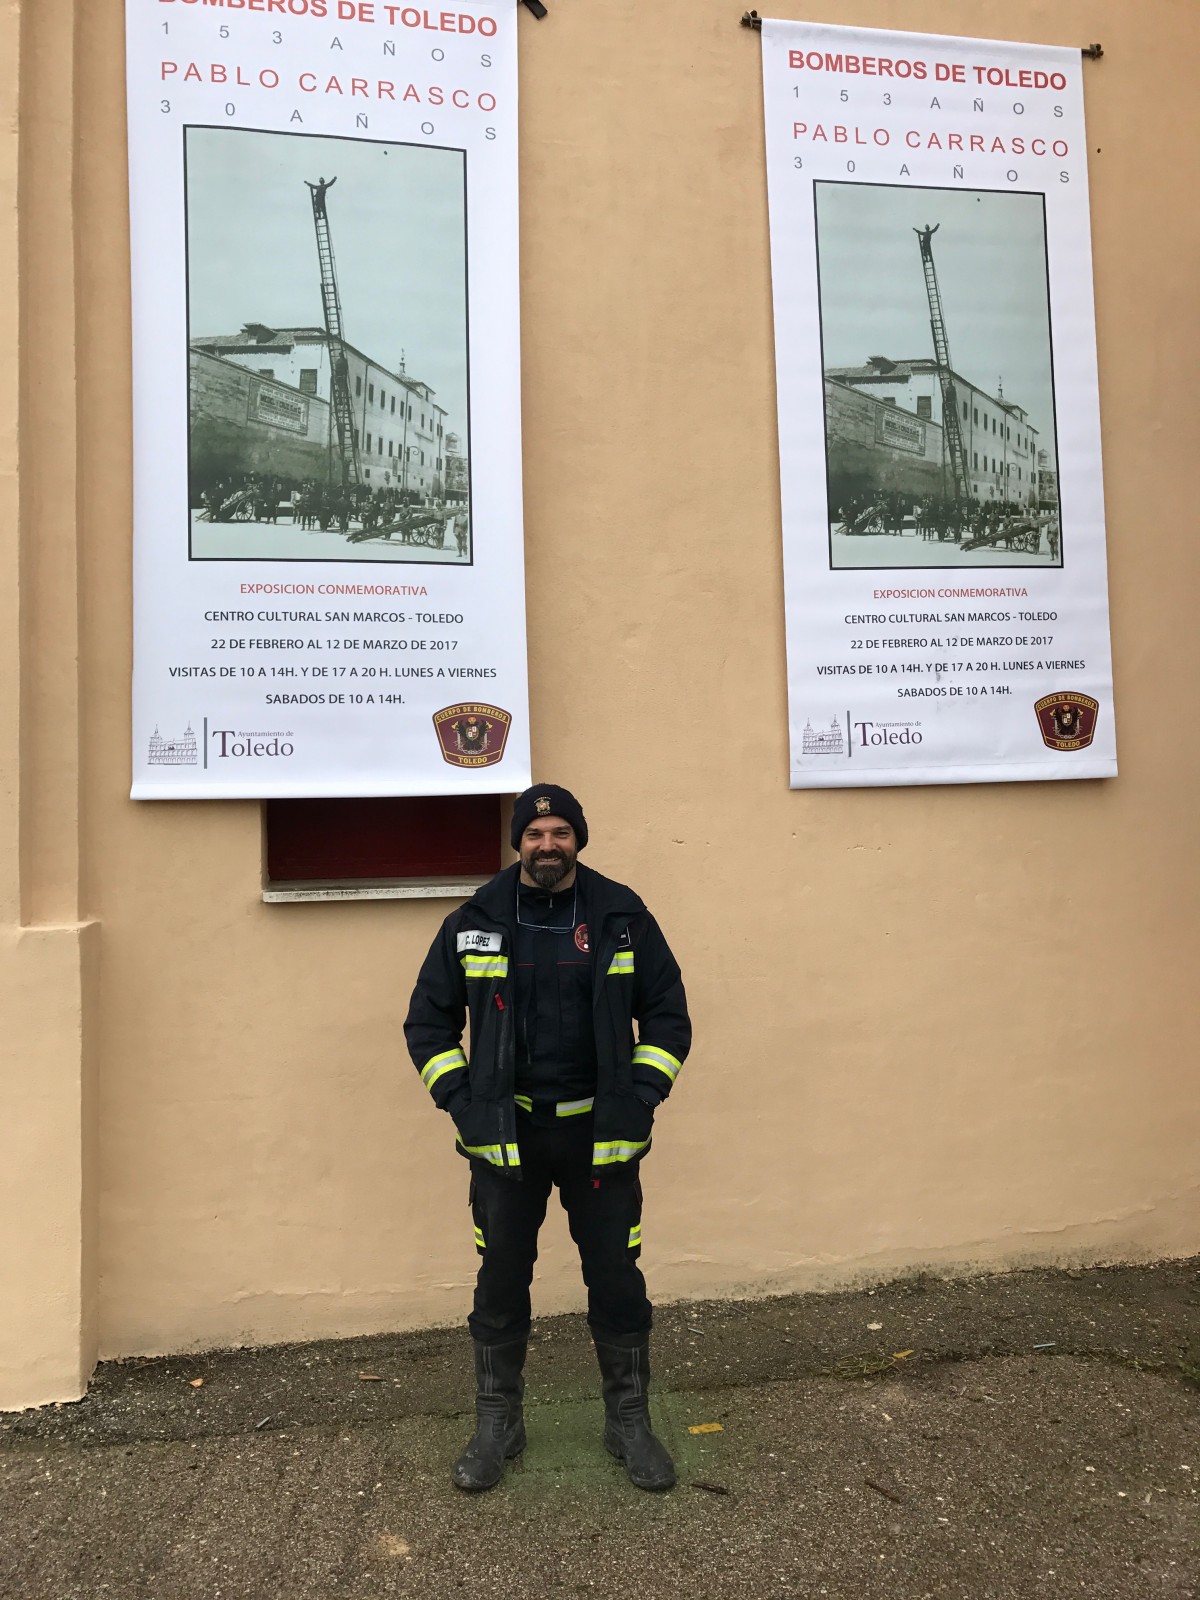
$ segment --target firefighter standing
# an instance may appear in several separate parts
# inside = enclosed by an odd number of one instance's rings
[[[443,923],[418,977],[404,1029],[411,1056],[435,1103],[456,1122],[458,1150],[471,1161],[470,1194],[480,1265],[469,1327],[475,1350],[477,1430],[453,1470],[461,1489],[490,1489],[525,1445],[522,1375],[530,1326],[530,1286],[550,1189],[557,1184],[588,1287],[588,1319],[602,1375],[605,1416],[603,1442],[641,1489],[669,1489],[676,1479],[670,1455],[651,1430],[647,1398],[652,1311],[639,1265],[641,1208],[640,1163],[650,1144],[655,1108],[667,1096],[689,1049],[691,1032],[680,971],[654,918],[633,891],[576,862],[589,832],[575,796],[555,784],[528,789],[515,803],[511,837],[521,861],[497,875]],[[471,1061],[460,1044],[470,1018]]]

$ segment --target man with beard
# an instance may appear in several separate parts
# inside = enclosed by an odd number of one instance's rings
[[[669,1490],[676,1478],[670,1455],[651,1430],[647,1397],[652,1310],[639,1264],[642,1195],[638,1168],[650,1145],[655,1108],[667,1096],[689,1050],[691,1030],[680,971],[657,924],[637,894],[576,861],[588,841],[587,822],[575,796],[558,785],[531,787],[515,801],[510,841],[521,857],[446,919],[421,969],[404,1029],[411,1056],[434,1102],[456,1122],[458,1150],[471,1161],[470,1198],[480,1265],[469,1327],[475,1350],[477,1427],[452,1475],[463,1490],[490,1489],[525,1445],[522,1376],[530,1327],[530,1290],[540,1228],[552,1187],[557,1185],[588,1288],[588,1319],[602,1376],[605,1416],[603,1442],[641,1489]],[[472,1041],[469,1064],[460,1044],[468,1017]]]

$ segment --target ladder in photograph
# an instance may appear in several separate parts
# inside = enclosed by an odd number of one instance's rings
[[[326,200],[326,191],[337,179],[327,182],[322,178],[318,184],[309,183],[321,278],[321,297],[331,365],[331,392],[341,460],[343,485],[359,485],[362,481],[357,430],[355,426],[350,393],[348,359],[345,351],[342,314]]]
[[[949,456],[954,499],[970,499],[969,479],[965,458],[966,453],[959,421],[952,365],[932,248],[932,235],[938,230],[939,224],[914,230],[918,238],[929,308],[931,329],[942,399],[942,421],[945,452]]]

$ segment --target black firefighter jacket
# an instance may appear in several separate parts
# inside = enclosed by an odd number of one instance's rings
[[[453,1114],[460,1153],[487,1161],[517,1179],[521,1172],[516,1135],[514,1002],[515,996],[515,914],[519,864],[512,865],[480,888],[472,899],[446,919],[420,970],[404,1029],[412,1060],[437,1105]],[[593,1171],[598,1175],[615,1164],[639,1160],[649,1147],[655,1107],[669,1092],[690,1048],[691,1027],[679,968],[656,921],[634,891],[580,864],[576,869],[594,951],[593,1013],[597,1062],[597,1087],[594,1104]],[[461,1048],[466,1019],[470,1022],[470,1060]]]

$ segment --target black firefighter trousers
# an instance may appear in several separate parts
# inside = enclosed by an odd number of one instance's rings
[[[615,1344],[637,1345],[651,1328],[652,1310],[639,1264],[642,1195],[637,1163],[618,1165],[598,1179],[592,1177],[593,1117],[584,1113],[551,1126],[539,1126],[519,1114],[517,1139],[521,1163],[521,1181],[506,1176],[487,1163],[472,1158],[470,1196],[480,1260],[473,1310],[467,1322],[473,1339],[493,1346],[528,1337],[531,1315],[530,1287],[537,1255],[537,1242],[552,1187],[556,1184],[580,1258],[588,1296],[588,1323],[593,1332]]]

